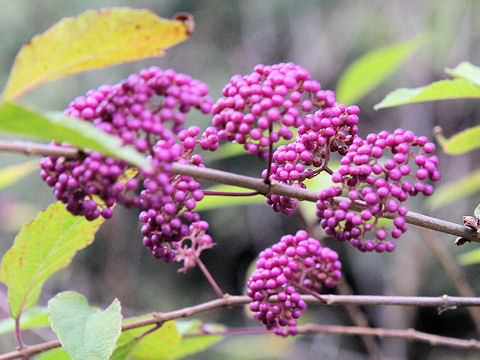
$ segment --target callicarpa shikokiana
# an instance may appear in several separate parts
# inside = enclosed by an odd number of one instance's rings
[[[144,244],[154,257],[168,262],[183,261],[182,272],[195,267],[202,251],[213,247],[214,243],[207,233],[208,225],[195,210],[197,202],[203,200],[204,194],[196,178],[172,174],[172,164],[176,162],[204,168],[199,150],[216,151],[221,140],[243,144],[246,151],[268,161],[262,175],[267,183],[275,182],[306,189],[305,181],[323,172],[330,174],[334,185],[320,192],[317,204],[317,215],[326,234],[349,243],[362,251],[394,251],[396,240],[407,230],[404,217],[408,210],[404,203],[409,196],[433,194],[431,182],[439,180],[438,159],[433,153],[436,147],[424,137],[402,129],[359,137],[359,108],[338,103],[332,90],[323,90],[318,81],[312,80],[307,70],[293,63],[282,63],[274,65],[257,65],[251,75],[234,75],[223,90],[223,97],[214,102],[208,94],[208,86],[187,75],[154,67],[146,69],[113,86],[104,85],[74,100],[64,113],[88,121],[103,131],[119,137],[125,145],[132,145],[148,159],[152,165],[150,170],[139,169],[133,177],[126,176],[129,163],[93,152],[83,153],[80,158],[46,157],[41,160],[41,177],[50,186],[54,187],[54,194],[72,214],[93,220],[101,216],[107,219],[112,216],[115,203],[139,209]],[[253,298],[250,307],[256,319],[280,336],[297,334],[296,321],[306,307],[300,293],[316,294],[325,288],[332,288],[341,277],[341,265],[335,252],[301,230],[294,235],[286,235],[259,255],[255,270],[247,283],[247,295]],[[296,200],[284,196],[268,195],[265,202],[275,211],[289,215],[297,206]],[[203,131],[197,126],[185,127],[186,114],[196,110],[212,118],[212,125]],[[393,228],[383,228],[377,221],[386,213],[394,214]],[[328,167],[332,156],[340,157],[340,166],[335,170]],[[353,203],[363,203],[363,210],[357,211],[351,208]],[[290,143],[274,147],[282,138]],[[342,195],[347,197],[338,203],[335,198]]]

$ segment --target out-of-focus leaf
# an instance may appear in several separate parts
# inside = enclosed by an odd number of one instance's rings
[[[127,360],[131,358],[131,354],[138,342],[138,340],[132,337],[120,339],[122,338],[120,336],[118,343],[117,341],[116,347],[110,359],[111,360]]]
[[[137,337],[154,326],[152,325],[142,327],[129,330],[122,333],[117,343],[118,348],[123,346],[127,347],[132,346],[132,350],[127,348],[123,350],[129,350],[131,358],[138,360],[148,360],[152,359],[165,360],[170,358],[181,341],[181,336],[177,329],[174,321],[168,321],[161,326],[160,328],[137,340]],[[137,319],[130,319],[126,323],[133,321]],[[131,344],[132,339],[136,344]]]
[[[14,245],[7,251],[2,260],[1,267],[0,280],[8,286],[8,300],[11,316],[16,319],[22,311],[33,306],[38,299],[44,282],[55,272],[69,264],[76,252],[90,244],[94,239],[94,235],[103,221],[102,217],[93,221],[88,221],[83,217],[71,215],[65,208],[64,204],[58,202],[53,204],[39,214],[35,220],[24,226],[15,239]]]
[[[480,204],[475,208],[474,212],[474,216],[478,219],[480,218]]]
[[[7,187],[15,183],[35,170],[39,168],[38,161],[34,160],[35,161],[29,161],[24,163],[12,165],[0,169],[0,189]]]
[[[73,360],[108,360],[112,354],[121,331],[122,319],[120,303],[116,298],[108,308],[102,311],[97,310],[90,307],[85,297],[78,293],[71,291],[66,291],[56,295],[55,297],[49,300],[48,305],[52,330],[56,333],[63,346]]]
[[[274,359],[276,360],[285,358],[286,354],[288,354],[295,339],[291,337],[287,338],[283,338],[272,334],[262,334],[262,335],[239,337],[228,337],[222,342],[215,347],[215,353],[225,359],[258,360],[258,359],[267,360]]]
[[[480,249],[477,249],[470,251],[463,254],[457,257],[461,265],[470,265],[480,263]]]
[[[35,360],[70,360],[72,359],[64,348],[55,348],[43,353],[36,357],[35,356]]]
[[[104,67],[110,65],[162,55],[163,50],[187,39],[189,30],[182,22],[163,19],[158,17],[149,10],[137,10],[126,8],[112,8],[100,10],[90,10],[78,16],[63,19],[45,32],[34,37],[30,42],[23,46],[17,56],[3,95],[4,100],[16,99],[35,87],[45,82],[67,75]]]
[[[349,66],[340,79],[336,91],[337,99],[341,102],[347,104],[352,104],[359,100],[373,89],[378,86],[406,61],[406,59],[414,53],[424,42],[424,36],[417,36],[408,41],[374,50],[362,56]]]
[[[462,154],[480,147],[480,126],[474,126],[458,133],[448,139],[443,138],[439,142],[445,152],[449,154]]]
[[[411,89],[403,88],[398,89],[391,92],[379,103],[373,108],[377,109],[391,107],[413,103],[440,100],[466,98],[480,98],[480,87],[479,87],[464,79],[455,79],[453,80],[443,80],[431,83],[430,85]]]
[[[44,307],[34,307],[23,314],[20,321],[20,329],[23,330],[31,329],[35,328],[48,327],[50,326],[48,315],[48,309]],[[15,330],[15,323],[12,318],[8,318],[0,321],[0,334],[12,332]]]
[[[221,196],[209,195],[204,197],[204,199],[200,201],[195,209],[197,211],[202,211],[209,210],[231,206],[253,204],[258,203],[265,204],[265,198],[263,195],[245,196]],[[230,192],[248,192],[253,191],[248,189],[227,185],[216,185],[205,190],[213,191]]]
[[[436,209],[456,200],[474,193],[480,190],[480,170],[476,170],[463,178],[457,181],[450,183],[444,184],[436,189],[434,194],[429,198],[427,199],[427,203],[430,208]]]
[[[222,340],[225,336],[217,335],[203,335],[196,337],[183,337],[169,359],[180,359],[186,356],[194,354],[203,351],[209,347]],[[200,321],[194,320],[188,322],[188,326],[181,326],[179,321],[176,321],[178,330],[182,329],[181,334],[182,336],[186,334],[200,333],[204,330],[213,331],[221,331],[226,330],[224,326],[217,324],[204,324]]]
[[[448,68],[447,67],[446,72],[453,77],[462,78],[471,82],[480,87],[480,67],[474,65],[468,62],[462,62],[452,69]]]
[[[87,149],[97,151],[105,155],[123,159],[132,164],[142,167],[147,166],[147,162],[144,156],[139,153],[132,146],[122,146],[121,140],[100,130],[90,123],[55,112],[45,113],[41,113],[15,103],[10,103],[6,102],[0,108],[0,132],[4,132],[25,135],[50,141],[54,140],[60,143],[66,142],[81,149]]]

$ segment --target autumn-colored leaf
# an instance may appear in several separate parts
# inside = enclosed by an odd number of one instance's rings
[[[16,99],[40,84],[67,75],[104,67],[110,65],[162,55],[165,49],[187,39],[193,27],[193,21],[191,17],[182,17],[177,20],[169,20],[161,18],[148,10],[139,10],[127,8],[112,8],[100,10],[90,10],[76,17],[62,19],[56,24],[45,32],[36,36],[20,50],[17,56],[3,95],[3,100],[9,100]]]

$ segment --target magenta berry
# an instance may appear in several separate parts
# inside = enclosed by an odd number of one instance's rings
[[[257,268],[251,276],[247,283],[247,295],[252,298],[249,309],[254,312],[254,317],[265,324],[267,329],[273,329],[276,334],[283,336],[293,335],[297,334],[296,321],[301,315],[302,311],[306,309],[306,303],[301,299],[299,287],[304,287],[315,292],[319,292],[325,287],[333,287],[341,277],[341,264],[338,260],[338,254],[328,248],[322,248],[317,240],[309,237],[305,231],[301,230],[294,235],[284,235],[279,242],[261,252],[256,264]],[[270,297],[277,295],[279,302],[269,302]]]
[[[281,138],[288,140],[294,137],[290,127],[300,128],[305,119],[305,114],[312,112],[316,109],[330,107],[335,103],[335,97],[332,91],[322,90],[320,85],[317,81],[311,80],[309,73],[301,67],[292,63],[281,63],[274,65],[257,65],[252,73],[244,76],[238,75],[233,76],[223,90],[223,98],[219,99],[213,107],[213,125],[216,129],[221,140],[234,141],[244,145],[246,150],[263,158],[267,157],[267,150],[270,145],[277,142]]]
[[[383,131],[378,134],[369,134],[365,140],[357,137],[341,161],[341,165],[336,172],[332,174],[332,180],[339,185],[322,191],[317,202],[317,214],[321,219],[321,225],[325,230],[326,234],[333,236],[342,241],[348,241],[362,251],[374,251],[381,252],[394,250],[394,244],[386,240],[388,232],[395,239],[400,237],[407,229],[404,217],[409,210],[401,204],[410,196],[414,196],[421,192],[427,196],[433,194],[433,187],[424,181],[435,181],[441,178],[436,166],[438,162],[437,157],[428,153],[434,150],[434,145],[423,137],[416,137],[412,132],[397,128],[393,134]],[[336,204],[333,198],[342,195],[345,191],[351,201],[361,201],[366,205],[366,209],[362,211],[360,216],[354,211],[350,209],[351,203],[343,204],[342,209],[346,211],[345,220],[333,216],[333,211],[341,206]],[[384,212],[388,212],[394,215],[393,223],[394,228],[390,230],[379,228],[376,221],[383,216]],[[366,235],[371,230],[376,230],[376,237],[372,240],[367,240]],[[380,155],[392,157],[384,160],[380,159]],[[415,165],[410,164],[413,158]]]

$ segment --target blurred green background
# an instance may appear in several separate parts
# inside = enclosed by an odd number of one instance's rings
[[[168,50],[166,56],[112,67],[72,76],[43,85],[22,98],[22,102],[47,110],[62,110],[73,98],[105,83],[115,83],[147,66],[154,65],[187,73],[209,84],[213,98],[219,96],[224,85],[232,75],[250,73],[256,63],[271,64],[284,61],[293,61],[305,67],[325,88],[334,89],[341,74],[356,58],[373,49],[401,42],[421,33],[426,34],[427,42],[392,76],[358,103],[361,109],[361,135],[384,129],[391,131],[398,127],[409,128],[417,134],[432,137],[432,126],[441,125],[447,137],[479,122],[479,103],[473,99],[424,103],[376,111],[372,108],[391,90],[401,87],[418,87],[446,77],[444,67],[453,67],[464,59],[480,66],[480,2],[464,0],[442,1],[347,1],[294,1],[122,1],[0,0],[0,84],[4,85],[16,54],[23,44],[64,17],[77,15],[88,9],[121,6],[151,9],[161,16],[170,18],[177,12],[191,12],[196,20],[195,33],[188,41]],[[185,274],[177,274],[178,265],[168,266],[152,258],[142,244],[137,212],[117,208],[115,217],[103,225],[94,244],[77,255],[71,265],[48,281],[42,296],[42,305],[58,291],[75,290],[84,294],[91,303],[104,305],[116,297],[120,299],[126,316],[155,311],[167,311],[212,299],[216,296],[198,270]],[[438,237],[454,256],[474,248],[471,244],[455,249],[451,236],[420,231],[412,225],[410,230],[398,243],[394,254],[360,254],[346,245],[327,238],[325,243],[339,252],[345,268],[345,276],[356,294],[421,295],[425,296],[458,295],[452,283],[424,243],[423,237]],[[287,217],[274,213],[263,204],[231,207],[205,212],[217,247],[205,254],[205,263],[226,293],[237,294],[243,292],[247,268],[260,250],[278,241],[281,235],[293,232],[303,227],[298,215]],[[359,337],[319,335],[285,340],[270,336],[232,337],[191,359],[365,359],[370,358]],[[438,314],[434,308],[368,307],[365,311],[372,327],[413,328],[433,333],[464,338],[478,337],[478,333],[466,310],[459,309]],[[2,254],[10,247],[19,228],[55,199],[50,190],[35,173],[0,193],[0,250]],[[464,351],[399,340],[384,339],[377,341],[386,359],[463,359],[476,357]],[[420,198],[408,204],[410,209],[456,222],[464,215],[469,215],[480,201],[477,194],[434,212]],[[439,152],[442,183],[452,181],[478,167],[478,152],[454,157]],[[265,165],[251,156],[238,156],[224,160],[211,162],[210,166],[258,177]],[[325,324],[353,324],[342,307],[312,307],[304,317],[310,321]],[[239,308],[208,313],[201,318],[211,322],[218,321],[233,326],[252,326],[257,325]],[[1,153],[0,167],[29,160],[24,156]],[[480,290],[477,279],[478,265],[463,268],[478,294]],[[14,349],[13,336],[0,336],[0,352]],[[0,318],[7,318],[6,288],[2,286],[0,294]],[[26,334],[27,343],[36,343],[48,336],[42,330]],[[194,115],[189,120],[203,126],[209,125],[209,117]]]

